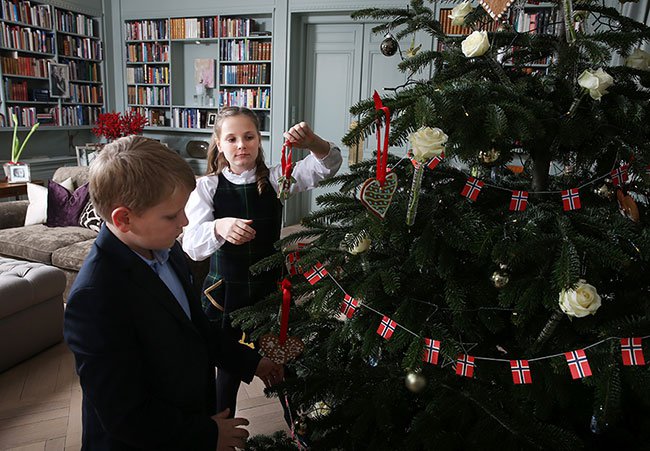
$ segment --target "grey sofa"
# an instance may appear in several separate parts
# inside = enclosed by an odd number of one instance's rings
[[[42,263],[60,268],[65,274],[67,282],[63,298],[67,298],[70,287],[76,276],[97,235],[95,231],[80,226],[54,227],[48,227],[43,224],[24,226],[25,217],[29,201],[12,201],[0,203],[0,255],[20,260]],[[76,188],[88,181],[88,167],[61,167],[53,174],[53,180],[59,182],[71,177]]]

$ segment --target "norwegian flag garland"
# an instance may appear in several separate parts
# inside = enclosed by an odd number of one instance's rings
[[[325,267],[319,262],[308,271],[304,273],[304,275],[309,283],[313,286],[315,284],[323,278],[329,275],[329,274]]]
[[[641,366],[645,365],[645,361],[643,352],[642,347],[642,338],[623,338],[620,340],[623,364],[626,366]]]
[[[428,161],[425,165],[428,169],[432,170],[436,168],[440,162],[444,159],[445,155],[442,151],[441,155],[434,157]],[[414,167],[417,167],[420,163],[414,158],[410,152],[409,151],[408,157]]]
[[[479,194],[485,183],[472,177],[469,177],[466,183],[461,192],[461,195],[468,198],[471,201],[476,201]]]
[[[568,190],[563,190],[561,193],[563,204],[564,211],[576,210],[581,208],[581,204],[578,189],[573,188]]]
[[[349,319],[351,319],[359,305],[359,301],[353,298],[347,294],[345,294],[344,299],[340,307],[340,311]]]
[[[397,326],[396,322],[387,316],[383,316],[383,317],[377,331],[378,334],[387,340],[391,338]]]
[[[461,354],[457,357],[456,368],[456,375],[472,378],[474,377],[475,362],[474,357],[466,354]]]
[[[621,186],[628,181],[628,174],[629,164],[624,164],[619,167],[612,170],[611,173],[612,184],[616,186]]]
[[[440,345],[440,340],[434,340],[430,338],[425,338],[422,362],[429,363],[437,366],[439,357]]]
[[[510,363],[511,370],[514,384],[531,384],[532,382],[530,368],[528,360],[511,360]]]
[[[578,379],[590,376],[592,375],[591,369],[584,351],[583,349],[573,351],[567,352],[566,351],[565,356],[573,379]]]
[[[289,274],[293,276],[298,274],[298,270],[300,269],[297,263],[299,259],[299,253],[296,251],[289,253],[286,258],[286,263]]]
[[[528,196],[528,192],[526,191],[513,190],[509,208],[510,211],[525,211],[527,206]]]

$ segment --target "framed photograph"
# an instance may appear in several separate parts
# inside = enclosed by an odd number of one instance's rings
[[[76,153],[77,157],[77,166],[89,166],[94,159],[97,155],[97,153],[101,148],[97,146],[75,146]]]
[[[13,164],[9,166],[8,182],[10,183],[31,182],[30,170],[29,166],[26,164]]]
[[[209,112],[207,118],[206,127],[214,127],[217,117],[217,113],[215,112]]]
[[[55,98],[70,98],[70,77],[68,65],[49,62],[49,75],[50,97]]]

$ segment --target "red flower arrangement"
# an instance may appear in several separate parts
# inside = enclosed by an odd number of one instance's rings
[[[148,119],[143,116],[137,111],[132,110],[124,114],[115,112],[99,114],[96,124],[91,131],[98,137],[105,137],[109,142],[121,137],[128,136],[134,134],[140,134],[148,123]]]

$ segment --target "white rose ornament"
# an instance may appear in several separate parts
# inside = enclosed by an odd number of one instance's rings
[[[595,314],[598,309],[601,305],[601,299],[595,287],[589,284],[584,280],[580,280],[574,288],[562,290],[559,296],[559,305],[562,311],[567,315],[579,318]]]

